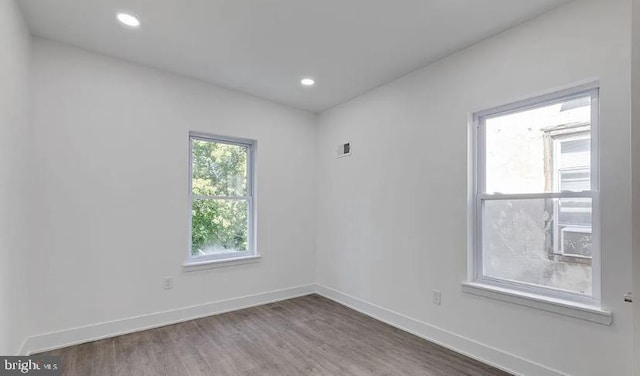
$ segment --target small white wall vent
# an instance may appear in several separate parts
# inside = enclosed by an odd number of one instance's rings
[[[339,144],[337,151],[337,157],[339,158],[349,156],[351,155],[351,148],[350,143],[345,143],[340,145]]]

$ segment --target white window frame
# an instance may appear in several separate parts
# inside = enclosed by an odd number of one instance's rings
[[[599,151],[599,83],[588,84],[517,102],[473,114],[470,130],[470,157],[468,266],[467,281],[463,282],[463,290],[466,292],[559,313],[605,324],[611,324],[611,314],[601,309],[601,267],[600,236]],[[593,214],[592,233],[593,248],[592,263],[592,295],[485,276],[483,272],[483,249],[482,218],[483,202],[490,200],[571,198],[578,197],[591,198]],[[487,118],[515,113],[581,97],[591,95],[591,190],[582,192],[535,193],[513,194],[494,194],[484,193],[485,181],[485,122]]]
[[[256,190],[255,167],[255,157],[257,146],[257,140],[224,136],[195,132],[189,132],[189,166],[188,195],[189,199],[188,216],[188,239],[187,259],[183,265],[186,271],[190,271],[214,267],[240,264],[257,261],[260,257],[257,251],[256,242],[256,203],[255,194]],[[247,250],[221,254],[196,256],[192,255],[192,208],[194,199],[207,199],[240,200],[247,201],[248,211],[248,219]],[[247,147],[247,191],[245,196],[201,196],[193,195],[193,140]]]

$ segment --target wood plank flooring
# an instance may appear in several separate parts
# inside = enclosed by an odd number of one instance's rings
[[[207,375],[224,376],[391,376],[404,375],[415,376],[504,376],[508,374],[392,327],[318,295],[312,295],[298,298],[103,340],[52,351],[45,354],[62,356],[64,376],[203,376]]]

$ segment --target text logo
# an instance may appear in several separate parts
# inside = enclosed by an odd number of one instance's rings
[[[61,376],[62,372],[61,357],[45,356],[32,356],[28,357],[8,356],[0,356],[0,376],[28,375],[32,376],[33,375]]]

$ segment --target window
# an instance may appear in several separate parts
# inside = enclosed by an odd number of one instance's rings
[[[189,262],[202,262],[224,260],[255,256],[254,217],[254,193],[253,164],[255,141],[205,135],[192,133],[190,137],[190,175],[189,188],[191,204]]]
[[[473,233],[470,250],[471,254],[470,277],[473,282],[502,289],[597,306],[600,300],[600,263],[597,238],[598,188],[597,130],[598,116],[598,88],[592,85],[526,101],[479,113],[474,116],[474,136]]]
[[[591,190],[590,156],[591,152],[591,140],[588,128],[589,124],[578,123],[564,128],[562,135],[552,135],[548,138],[553,139],[553,144],[551,156],[553,160],[553,170],[551,178],[556,190],[563,192],[586,192]],[[553,242],[554,247],[548,250],[553,259],[577,262],[590,263],[592,258],[592,212],[591,203],[586,199],[558,199],[553,211],[554,215],[553,221],[554,229],[552,233],[554,237]],[[554,130],[546,130],[552,134]],[[573,260],[567,259],[574,256]]]

